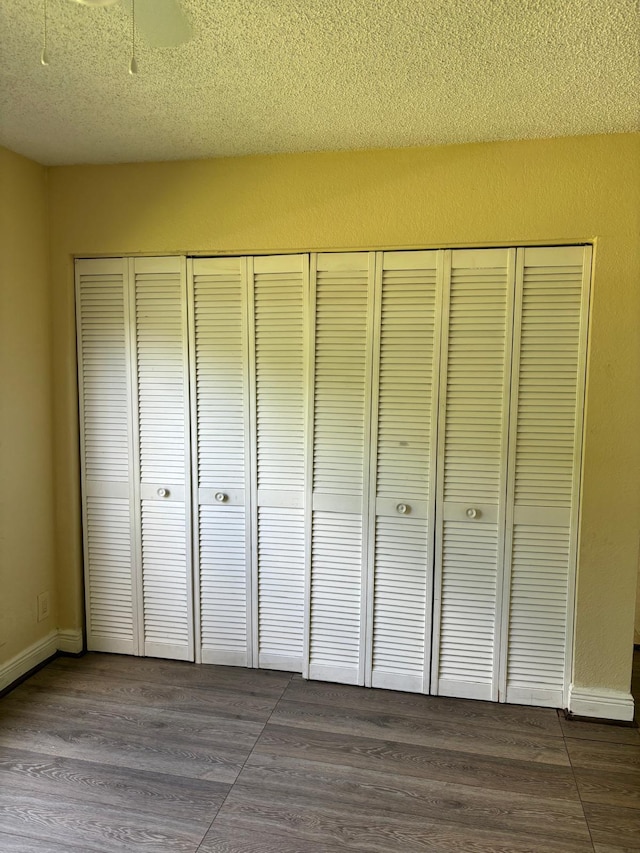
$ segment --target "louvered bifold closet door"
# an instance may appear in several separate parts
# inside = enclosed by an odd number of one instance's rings
[[[246,259],[237,257],[189,259],[189,262],[192,413],[192,437],[194,472],[194,563],[196,567],[197,659],[205,663],[247,666],[252,664],[252,645],[250,624],[251,600],[249,440],[248,414],[249,410]]]
[[[247,259],[250,291],[252,295],[253,334],[251,363],[254,461],[253,506],[258,508],[253,514],[254,569],[254,661],[259,667],[301,672],[303,665],[305,585],[305,500],[306,374],[305,320],[309,277],[308,255],[283,255]]]
[[[591,247],[519,248],[517,266],[511,424],[510,466],[506,550],[507,569],[505,594],[509,605],[505,613],[503,643],[507,650],[502,686],[508,702],[566,707],[569,672],[578,513],[587,321]]]
[[[365,673],[365,635],[367,596],[367,572],[370,436],[371,355],[375,253],[325,253],[312,257],[312,286],[315,308],[315,348],[312,539],[310,601],[309,678],[363,685]]]
[[[129,261],[132,309],[135,313],[135,360],[133,368],[137,406],[134,422],[137,441],[136,482],[141,540],[141,576],[144,622],[144,654],[148,656],[188,660],[194,657],[190,524],[189,382],[187,338],[186,260],[178,257],[135,258]]]
[[[484,250],[456,250],[444,256],[450,259],[449,289],[443,301],[443,338],[440,392],[438,467],[438,530],[436,536],[436,575],[434,613],[434,642],[432,691],[444,695],[494,700],[498,699],[499,647],[504,539],[507,452],[515,250],[488,249]]]
[[[372,610],[368,621],[372,623],[371,686],[428,693],[430,660],[436,444],[434,438],[437,414],[438,347],[442,270],[442,252],[380,252],[377,257],[376,292],[376,330],[374,352],[372,439],[372,516],[373,583]]]
[[[87,642],[88,650],[138,654],[138,604],[137,600],[132,449],[129,318],[126,260],[120,259],[86,259],[76,261],[77,332],[78,350],[82,486]]]

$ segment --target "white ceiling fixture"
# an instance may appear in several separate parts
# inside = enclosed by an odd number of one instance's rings
[[[192,34],[190,25],[180,6],[179,0],[70,0],[77,4],[95,8],[122,5],[131,15],[135,15],[135,25],[141,36],[152,47],[174,46],[180,44],[191,38]]]

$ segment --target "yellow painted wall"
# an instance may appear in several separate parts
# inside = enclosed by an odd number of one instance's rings
[[[640,563],[639,561],[638,574],[638,579],[636,593],[636,604],[635,625],[635,629],[634,640],[635,644],[640,645]]]
[[[47,174],[45,168],[0,147],[0,666],[43,638],[55,627],[55,591],[52,414],[51,327],[47,217]],[[50,617],[37,623],[36,596],[47,589],[51,595]]]
[[[61,603],[64,627],[77,628],[82,620],[72,267],[72,255],[187,252],[250,253],[298,250],[467,245],[508,245],[532,242],[596,240],[595,271],[586,432],[584,493],[578,589],[575,683],[628,691],[633,631],[640,520],[640,258],[638,242],[640,215],[640,135],[614,135],[400,150],[299,154],[171,163],[52,168],[50,172],[52,261],[54,308],[55,433],[58,522],[57,550],[64,599]]]

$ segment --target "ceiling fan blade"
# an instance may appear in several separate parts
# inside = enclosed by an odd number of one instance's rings
[[[136,28],[146,43],[151,47],[172,47],[185,42],[192,38],[193,34],[190,23],[180,6],[179,0],[135,0],[135,20]],[[125,8],[130,15],[132,5],[131,0],[122,0]]]

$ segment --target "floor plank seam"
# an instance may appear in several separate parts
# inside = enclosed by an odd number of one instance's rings
[[[207,836],[223,808],[227,800],[234,788],[247,763],[254,751],[258,742],[265,730],[290,684],[294,674],[290,672],[290,676],[283,688],[269,715],[257,736],[253,745],[247,755],[234,780],[221,803],[209,825],[205,831],[198,845],[195,849],[194,853],[198,853]]]
[[[563,739],[575,785],[585,822],[594,853],[597,853],[595,843],[585,808],[584,802],[581,795],[580,788],[570,752],[567,743],[567,736],[563,733]]]

